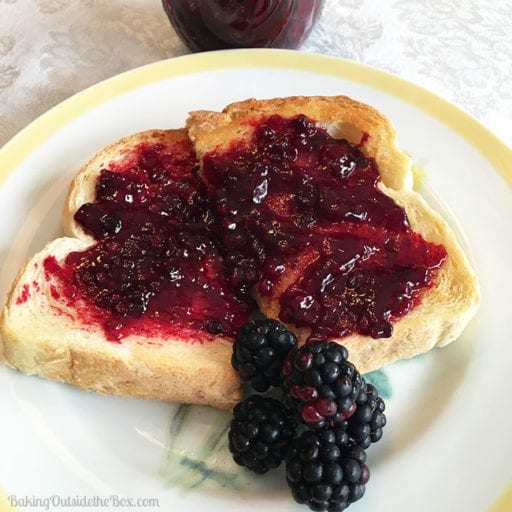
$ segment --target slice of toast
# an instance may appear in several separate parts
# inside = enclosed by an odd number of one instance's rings
[[[139,220],[130,207],[137,204],[136,196],[123,204],[118,213],[122,223],[132,227],[127,241],[86,229],[75,218],[75,213],[85,205],[92,205],[82,218],[91,220],[93,228],[98,219],[92,215],[100,175],[105,172],[130,174],[141,158],[150,158],[152,148],[158,148],[158,155],[165,164],[165,176],[156,176],[154,181],[161,183],[164,178],[177,196],[170,196],[174,203],[165,205],[172,215],[177,205],[191,217],[184,218],[182,212],[174,215],[167,234],[176,238],[187,232],[186,222],[195,216],[189,203],[195,201],[197,178],[194,174],[195,158],[185,130],[153,130],[125,138],[99,152],[81,169],[71,186],[64,214],[65,232],[71,236],[55,240],[28,261],[14,282],[1,318],[1,329],[4,359],[7,364],[26,373],[73,384],[84,389],[116,395],[185,403],[208,404],[222,408],[231,408],[240,398],[240,382],[230,363],[233,333],[217,334],[205,330],[203,321],[211,317],[211,295],[192,286],[193,297],[188,297],[187,282],[210,279],[209,272],[219,274],[223,272],[220,260],[209,261],[207,255],[215,254],[216,248],[208,242],[208,233],[204,234],[204,246],[193,258],[203,258],[201,267],[189,265],[181,269],[182,293],[178,287],[165,291],[164,299],[176,308],[174,327],[169,330],[165,325],[167,313],[148,309],[152,316],[148,320],[146,313],[138,318],[122,318],[100,308],[81,292],[83,281],[76,285],[78,271],[70,267],[70,260],[101,249],[102,244],[122,243],[133,244],[132,235],[138,233],[133,226]],[[221,306],[233,307],[223,279],[210,284]],[[107,265],[112,272],[109,279],[123,278],[114,260]],[[175,243],[182,254],[189,250],[186,240]],[[239,324],[244,318],[244,310],[237,310],[232,313]],[[115,338],[117,323],[112,329],[112,321],[120,321],[122,336]],[[143,187],[135,189],[129,181],[126,186],[136,195]],[[171,268],[171,276],[177,275],[179,269]],[[150,183],[144,190],[153,194]],[[153,171],[160,173],[161,169],[155,164]],[[108,249],[100,257],[108,259]],[[180,249],[179,243],[185,244],[186,249]],[[138,206],[143,207],[144,197]],[[198,275],[190,275],[196,269]]]
[[[416,293],[412,308],[392,320],[392,335],[388,337],[362,335],[356,331],[343,336],[328,337],[342,343],[348,348],[351,360],[362,373],[376,369],[399,359],[412,357],[438,346],[443,346],[456,339],[476,311],[479,301],[479,291],[476,277],[451,230],[443,219],[426,204],[419,194],[412,190],[412,175],[409,160],[397,147],[394,129],[388,119],[371,107],[342,96],[334,97],[296,97],[268,100],[247,100],[227,106],[222,113],[199,111],[190,113],[187,126],[201,165],[203,176],[209,185],[209,196],[222,222],[247,226],[258,212],[256,208],[244,210],[243,216],[235,216],[239,204],[229,202],[218,190],[231,180],[237,188],[242,186],[244,174],[249,179],[252,170],[247,167],[247,162],[235,162],[230,168],[229,154],[247,155],[252,151],[268,151],[266,146],[257,146],[255,134],[263,122],[276,115],[288,120],[303,116],[328,132],[334,139],[345,139],[365,156],[377,164],[380,178],[377,188],[404,211],[413,234],[407,235],[416,240],[420,237],[427,245],[428,251],[445,250],[446,254],[439,269],[433,272],[433,284]],[[302,279],[310,266],[320,259],[317,251],[306,246],[283,259],[284,273],[276,274],[270,293],[261,293],[263,283],[259,279],[254,287],[260,309],[266,316],[283,320],[284,298],[287,290]],[[287,196],[271,195],[272,179],[282,179],[275,173],[247,192],[246,202],[264,203],[270,201],[269,209],[278,218],[286,215],[287,209],[293,209],[295,203]],[[334,231],[350,230],[356,223],[333,222],[331,226],[324,225],[317,229],[317,235],[324,233],[327,244]],[[289,325],[303,343],[311,334],[311,328],[306,325]],[[271,165],[279,167],[284,161],[276,163],[271,156],[264,162],[271,170],[261,169],[260,177],[273,173]],[[258,240],[258,235],[249,229],[238,237]],[[375,228],[369,225],[365,241],[371,246],[371,230]],[[292,152],[289,161],[305,157]],[[226,177],[231,170],[236,168],[238,172]],[[300,238],[300,230],[295,230],[296,240]],[[284,243],[294,243],[292,235]],[[300,307],[307,308],[311,305],[302,302]]]

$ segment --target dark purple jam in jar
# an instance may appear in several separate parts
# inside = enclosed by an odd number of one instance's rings
[[[164,9],[178,35],[189,48],[194,51],[234,48],[268,47],[279,48],[298,48],[308,35],[319,16],[324,0],[163,0]]]

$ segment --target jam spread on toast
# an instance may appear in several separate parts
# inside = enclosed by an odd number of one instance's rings
[[[432,286],[446,255],[445,247],[428,242],[411,230],[405,210],[379,189],[380,175],[374,159],[365,157],[361,149],[368,135],[357,145],[333,138],[324,129],[302,115],[291,119],[274,116],[254,122],[254,136],[234,142],[226,149],[203,156],[203,177],[199,176],[192,144],[186,140],[170,145],[144,143],[130,150],[129,156],[102,169],[97,180],[94,202],[85,204],[75,213],[75,220],[98,241],[86,250],[70,253],[62,266],[51,256],[43,263],[46,277],[59,279],[58,297],[73,306],[83,323],[101,324],[109,341],[118,341],[131,334],[163,338],[213,339],[218,333],[233,338],[255,305],[251,292],[278,305],[280,321],[311,329],[310,339],[341,337],[355,333],[377,338],[392,336],[392,322],[406,314],[420,301],[423,291]]]
[[[84,323],[100,323],[109,341],[117,341],[131,334],[165,338],[170,337],[193,339],[214,338],[218,333],[232,338],[245,321],[252,304],[238,301],[231,292],[223,258],[214,240],[212,216],[206,200],[204,184],[195,171],[196,159],[190,143],[186,140],[170,147],[160,144],[142,144],[131,151],[128,158],[101,171],[96,184],[95,202],[85,204],[76,212],[75,218],[98,242],[86,250],[70,253],[61,267],[52,256],[43,263],[46,275],[58,277],[60,294],[75,307]]]
[[[432,286],[446,255],[445,247],[428,242],[411,230],[405,210],[379,189],[380,175],[375,161],[364,156],[361,147],[331,137],[328,132],[303,116],[287,119],[275,115],[254,124],[254,134],[250,140],[234,141],[228,149],[204,155],[203,169],[222,247],[239,291],[255,288],[261,296],[279,302],[279,320],[311,329],[310,339],[341,337],[354,333],[378,338],[391,336],[393,321],[403,316],[419,302],[422,292]]]

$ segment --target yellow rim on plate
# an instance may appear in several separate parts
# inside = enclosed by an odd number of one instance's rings
[[[508,487],[498,499],[493,506],[491,506],[488,512],[510,512],[512,509],[512,482]]]
[[[20,512],[20,508],[13,506],[13,501],[11,496],[11,498],[6,494],[0,486],[0,512],[16,512],[16,511]]]
[[[154,63],[123,73],[80,92],[58,105],[26,127],[0,150],[2,165],[0,172],[0,184],[29,155],[57,131],[88,111],[114,98],[134,89],[169,78],[209,70],[264,67],[313,72],[338,77],[368,86],[399,98],[423,110],[448,126],[480,151],[493,165],[500,174],[512,185],[512,152],[508,146],[471,116],[447,101],[421,87],[388,73],[357,63],[337,58],[289,50],[234,50],[193,54]]]

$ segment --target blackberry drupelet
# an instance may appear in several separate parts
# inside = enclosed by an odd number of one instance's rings
[[[289,331],[280,323],[271,319],[263,319],[249,322],[242,326],[233,346],[232,365],[239,373],[243,381],[249,382],[256,391],[263,392],[268,390],[272,386],[281,386],[281,368],[286,355],[298,343],[295,335]]]
[[[235,406],[228,436],[230,450],[236,463],[258,473],[266,473],[269,469],[279,466],[291,442],[296,436],[296,422],[280,401],[259,395],[253,395]]]
[[[368,448],[371,444],[380,440],[383,433],[383,428],[386,424],[386,417],[384,413],[385,407],[385,403],[381,397],[379,397],[377,389],[373,385],[364,383],[356,400],[356,410],[354,414],[347,422],[347,432],[352,439],[364,448]]]
[[[301,417],[302,421],[312,428],[322,428],[330,425],[343,424],[345,420],[354,414],[356,407],[355,401],[359,393],[363,380],[361,376],[352,363],[348,361],[348,352],[346,348],[336,343],[318,340],[291,351],[288,355],[283,365],[283,386],[285,403]]]
[[[358,500],[364,495],[365,487],[370,475],[366,462],[366,451],[350,439],[342,427],[335,427],[330,429],[307,430],[291,444],[289,452],[286,458],[286,479],[295,500],[299,503],[308,505],[312,510],[321,511],[338,512],[344,510],[352,503]]]

